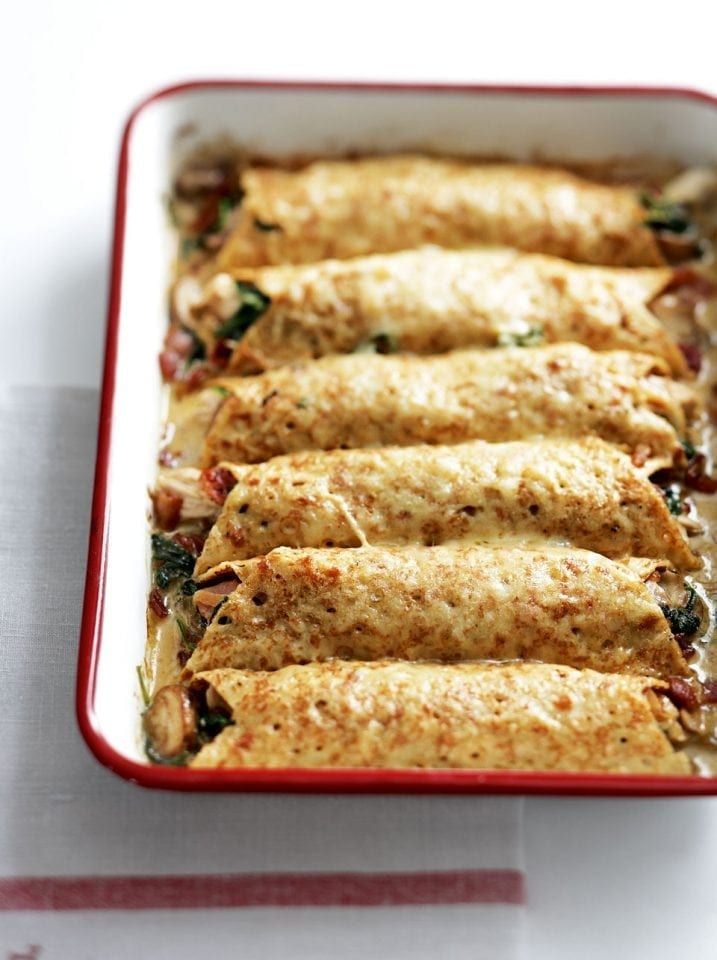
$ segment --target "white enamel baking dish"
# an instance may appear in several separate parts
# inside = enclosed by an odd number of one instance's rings
[[[161,412],[161,383],[157,360],[167,321],[166,294],[173,248],[165,201],[178,163],[200,143],[225,135],[262,154],[366,152],[423,148],[455,154],[503,155],[522,160],[538,155],[576,160],[597,160],[643,153],[693,164],[717,163],[717,100],[701,92],[667,89],[595,89],[452,87],[222,81],[189,83],[160,91],[141,103],[126,123],[119,163],[111,290],[90,544],[78,669],[77,712],[82,733],[97,758],[120,775],[145,785],[178,789],[452,792],[541,792],[599,794],[717,794],[717,778],[621,776],[476,771],[304,770],[201,771],[149,765],[143,755],[140,731],[141,707],[136,670],[144,655],[146,598],[149,569],[147,530],[148,489],[155,475]]]

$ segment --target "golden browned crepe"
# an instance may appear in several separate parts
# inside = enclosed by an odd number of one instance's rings
[[[207,574],[206,583],[237,578],[232,592],[214,610],[211,621],[187,665],[188,673],[222,667],[271,670],[287,665],[337,657],[360,660],[399,658],[407,660],[538,660],[606,671],[625,671],[658,675],[685,674],[688,668],[656,598],[641,578],[655,570],[656,563],[637,565],[639,572],[589,551],[558,548],[526,549],[439,546],[435,547],[296,550],[281,547],[264,557],[222,564]],[[201,605],[208,600],[201,583],[194,599]],[[210,609],[222,598],[210,595]]]
[[[619,351],[598,353],[576,344],[561,344],[545,347],[456,352],[429,358],[369,355],[324,358],[304,365],[284,367],[253,377],[223,381],[233,393],[221,406],[205,439],[203,465],[208,466],[224,460],[253,463],[298,450],[366,447],[383,445],[450,444],[472,439],[506,441],[541,435],[576,437],[595,434],[630,451],[653,469],[671,464],[698,404],[693,389],[667,378],[668,367],[656,357]]]
[[[589,771],[642,774],[689,774],[692,768],[687,755],[677,752],[672,742],[684,737],[673,705],[657,693],[665,684],[640,676],[602,674],[549,665],[529,664],[490,665],[480,664],[441,665],[388,662],[363,664],[336,662],[288,667],[273,673],[216,669],[199,677],[229,705],[235,722],[200,750],[190,764],[195,767],[410,767]]]
[[[228,370],[247,374],[306,359],[361,350],[433,354],[463,347],[492,347],[526,340],[545,343],[575,341],[597,350],[628,349],[661,356],[675,373],[684,374],[687,369],[682,355],[648,306],[673,278],[673,269],[628,269],[589,267],[550,257],[520,253],[509,249],[454,251],[431,248],[343,261],[326,261],[316,264],[233,271],[234,279],[254,285],[270,298],[271,303],[240,339],[230,359]],[[206,290],[225,289],[222,314],[240,309],[240,293],[233,284],[215,278]],[[222,317],[205,308],[199,330],[210,339],[221,326]]]
[[[656,266],[665,262],[654,234],[645,223],[646,213],[632,187],[599,185],[561,169],[514,164],[483,164],[406,155],[343,161],[321,161],[294,172],[256,166],[241,172],[242,199],[237,220],[216,262],[219,269],[287,263],[300,263],[401,250],[429,243],[455,248],[476,244],[499,244],[587,263],[623,266]]]
[[[195,470],[161,474],[157,488],[181,497],[183,516],[189,519],[217,516],[195,569],[199,574],[223,561],[259,556],[279,546],[302,547],[420,544],[505,540],[562,542],[617,558],[629,555],[665,559],[679,568],[689,569],[699,565],[676,518],[670,514],[661,493],[624,453],[595,437],[578,440],[548,439],[500,444],[476,441],[450,446],[390,447],[352,450],[312,451],[279,457],[260,465],[221,464],[236,484],[221,509],[208,495],[208,479]]]

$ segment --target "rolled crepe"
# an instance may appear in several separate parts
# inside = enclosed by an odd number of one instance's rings
[[[628,555],[666,559],[679,568],[692,569],[699,563],[687,543],[682,527],[668,509],[661,493],[622,451],[593,437],[577,441],[559,439],[493,444],[477,441],[450,446],[314,451],[275,458],[267,463],[250,466],[221,464],[234,484],[210,532],[196,567],[200,574],[223,561],[263,555],[278,546],[299,547],[424,544],[505,540],[562,542],[617,558]],[[186,518],[213,516],[219,508],[204,491],[208,480],[195,471],[192,483],[169,472],[159,484],[181,498]]]
[[[685,738],[674,707],[665,697],[656,695],[665,685],[647,677],[604,674],[542,664],[487,665],[483,664],[442,665],[389,662],[363,664],[338,662],[288,667],[274,673],[220,670],[200,674],[199,681],[229,705],[235,722],[199,751],[191,763],[193,767],[423,767],[661,774],[689,774],[692,768],[687,755],[676,751],[673,742]]]
[[[598,350],[624,349],[640,351],[664,358],[675,373],[686,373],[684,358],[648,305],[671,281],[675,271],[669,268],[633,270],[587,267],[554,258],[502,249],[461,251],[428,249],[302,266],[286,266],[234,271],[234,278],[257,287],[271,299],[266,310],[243,335],[230,358],[229,370],[247,375],[292,362],[369,348],[382,352],[440,353],[462,347],[493,347],[526,339],[545,343],[575,341]],[[226,284],[229,306],[239,308],[239,296],[232,284]],[[204,327],[218,329],[219,319],[206,310]]]
[[[595,669],[665,675],[687,673],[687,665],[656,598],[641,578],[655,570],[656,564],[637,563],[638,572],[588,551],[553,548],[530,550],[501,548],[439,546],[435,547],[296,550],[281,547],[264,557],[220,565],[208,573],[206,583],[230,581],[234,589],[214,611],[211,621],[187,665],[188,673],[221,667],[270,670],[289,664],[331,659],[480,660],[529,659]],[[208,599],[201,586],[194,597],[199,604]],[[219,599],[211,592],[210,607]]]
[[[345,161],[321,161],[294,172],[256,166],[241,172],[242,200],[237,220],[217,260],[218,269],[286,263],[300,263],[409,249],[429,243],[455,248],[476,244],[500,244],[531,252],[541,252],[581,262],[622,266],[654,266],[666,263],[655,235],[645,222],[646,213],[632,187],[599,185],[561,169],[514,164],[483,164],[401,155]]]
[[[217,413],[205,441],[202,466],[210,466],[222,460],[253,463],[298,450],[367,447],[384,445],[451,444],[471,439],[506,441],[541,435],[576,437],[595,434],[626,449],[653,469],[671,464],[698,404],[693,389],[668,379],[665,362],[642,354],[623,352],[596,353],[578,344],[562,344],[539,348],[456,352],[437,357],[377,356],[328,357],[304,365],[284,367],[253,377],[224,381],[232,391]]]

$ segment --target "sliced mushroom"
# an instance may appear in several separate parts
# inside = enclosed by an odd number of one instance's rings
[[[671,570],[667,570],[661,575],[660,584],[664,593],[665,600],[669,605],[678,607],[683,605],[687,598],[687,592],[685,579],[683,575]]]
[[[693,536],[704,532],[705,528],[704,524],[697,515],[693,515],[689,513],[682,513],[677,519],[680,524],[683,528],[688,536]]]
[[[672,202],[686,204],[696,204],[706,199],[717,192],[717,170],[709,167],[694,167],[686,170],[668,182],[663,191],[663,196]]]
[[[148,752],[162,759],[173,759],[196,746],[197,730],[197,718],[195,709],[186,689],[179,684],[171,684],[163,687],[156,693],[150,706],[144,716],[144,730],[148,739]]]
[[[194,316],[194,310],[202,302],[202,288],[198,280],[193,275],[186,275],[177,281],[172,292],[172,311],[173,319],[190,328],[195,321]]]
[[[668,599],[668,596],[665,590],[659,581],[659,575],[654,575],[645,579],[645,584],[656,600],[660,603],[667,603]]]

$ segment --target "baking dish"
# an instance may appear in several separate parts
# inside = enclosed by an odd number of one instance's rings
[[[705,94],[681,90],[449,87],[219,81],[190,83],[160,91],[138,107],[127,122],[120,155],[109,315],[95,486],[78,674],[77,709],[81,731],[97,758],[119,774],[144,785],[180,789],[249,790],[467,792],[533,792],[611,794],[717,793],[717,778],[621,776],[437,770],[192,770],[148,765],[141,751],[136,666],[143,658],[147,569],[145,565],[147,492],[155,471],[155,454],[161,419],[161,383],[156,361],[166,324],[166,287],[173,250],[164,200],[179,162],[199,144],[226,135],[257,154],[335,153],[422,149],[454,154],[502,155],[517,159],[545,155],[575,161],[648,154],[696,165],[714,162],[717,156],[717,101]]]

